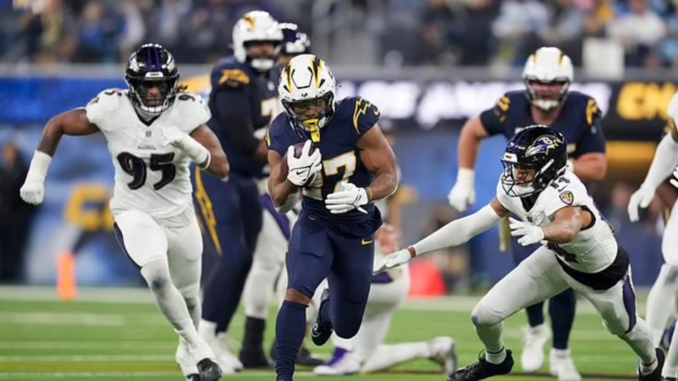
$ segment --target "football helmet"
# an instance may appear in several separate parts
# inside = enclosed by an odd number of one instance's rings
[[[234,56],[239,62],[247,64],[259,71],[268,71],[272,69],[276,63],[276,59],[280,51],[283,39],[283,33],[279,26],[278,22],[268,13],[264,11],[252,11],[247,13],[234,25],[232,38],[233,42]],[[255,54],[251,51],[254,46],[267,43],[273,45],[273,52],[262,54]]]
[[[278,91],[283,106],[293,125],[301,131],[316,133],[329,122],[335,111],[336,81],[329,67],[323,60],[312,54],[300,54],[291,59],[281,75]]]
[[[300,54],[310,54],[311,42],[307,34],[299,31],[298,25],[293,23],[279,23],[280,27],[283,33],[283,43],[281,53],[288,56],[294,56]]]
[[[570,58],[559,49],[554,47],[543,47],[539,49],[527,59],[522,75],[523,80],[527,89],[527,95],[532,104],[543,110],[548,111],[557,107],[563,103],[567,97],[570,85],[574,78],[574,69]]]
[[[559,177],[567,170],[567,143],[563,135],[554,129],[543,125],[533,125],[525,128],[511,138],[508,143],[501,161],[504,168],[501,180],[504,191],[511,197],[527,197],[543,191],[551,182]]]
[[[149,43],[142,45],[139,49],[132,53],[127,62],[125,76],[125,80],[129,88],[129,96],[138,112],[144,116],[149,117],[157,116],[172,105],[176,97],[179,81],[179,73],[173,55],[166,49],[159,44]]]

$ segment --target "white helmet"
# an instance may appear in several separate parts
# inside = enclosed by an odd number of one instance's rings
[[[247,63],[255,69],[262,71],[266,71],[271,70],[274,66],[282,44],[283,38],[283,33],[279,26],[277,21],[268,13],[264,11],[252,11],[247,13],[235,24],[232,34],[234,54],[237,60],[242,63]],[[267,42],[275,44],[275,52],[273,56],[257,57],[251,57],[248,52],[248,45],[256,42]]]
[[[559,49],[554,47],[542,47],[528,58],[524,68],[522,76],[528,91],[528,96],[532,104],[546,111],[550,110],[562,104],[566,99],[570,85],[574,78],[574,69],[570,58]]]
[[[312,133],[316,132],[328,123],[334,113],[335,109],[336,81],[330,69],[324,61],[312,54],[303,54],[293,57],[284,69],[280,79],[278,90],[279,96],[287,114],[294,126]]]

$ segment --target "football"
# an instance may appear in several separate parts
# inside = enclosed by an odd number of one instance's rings
[[[289,167],[287,161],[287,155],[283,155],[281,163],[281,169],[280,174],[281,178],[286,178],[289,171]],[[295,158],[300,158],[304,144],[304,142],[302,142],[294,145]],[[308,154],[312,154],[316,149],[316,148],[312,143]]]

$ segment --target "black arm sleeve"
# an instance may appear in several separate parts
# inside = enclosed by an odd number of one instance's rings
[[[254,130],[250,116],[251,116],[249,99],[244,91],[224,90],[216,93],[214,101],[215,109],[213,113],[219,123],[220,128],[224,130],[237,150],[248,157],[254,156],[260,141],[254,135]]]

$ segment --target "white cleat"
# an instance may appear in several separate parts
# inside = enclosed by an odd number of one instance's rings
[[[570,354],[570,350],[565,350],[551,349],[550,354],[550,372],[553,376],[557,376],[560,381],[581,381],[582,378],[575,365]]]
[[[241,371],[244,367],[241,361],[234,355],[230,351],[228,347],[228,342],[226,333],[219,333],[215,338],[215,342],[213,348],[219,364],[223,363],[226,364],[237,372]]]
[[[197,374],[199,379],[199,371],[197,365],[186,344],[183,339],[180,339],[180,342],[176,351],[175,356],[175,361],[179,366],[186,380],[190,380],[194,379]]]
[[[535,372],[541,368],[544,362],[544,347],[550,338],[551,334],[548,328],[544,323],[535,327],[528,327],[526,331],[525,344],[521,357],[521,366],[523,371],[529,373]]]
[[[326,376],[344,376],[359,373],[361,369],[361,365],[356,356],[342,348],[337,347],[334,351],[332,359],[326,364],[315,367],[313,371],[315,375]]]
[[[451,337],[437,337],[427,342],[431,354],[430,359],[440,365],[444,374],[449,374],[457,369],[458,359],[455,351],[456,349],[456,343]]]
[[[221,369],[223,374],[233,374],[242,369],[242,365],[238,359],[230,353],[227,347],[225,338],[221,336],[226,334],[220,334],[219,337],[215,335],[216,325],[215,323],[205,321],[201,321],[198,331],[200,337],[207,345],[209,347],[213,357]],[[238,364],[240,368],[235,368]],[[222,340],[217,339],[222,337]]]

